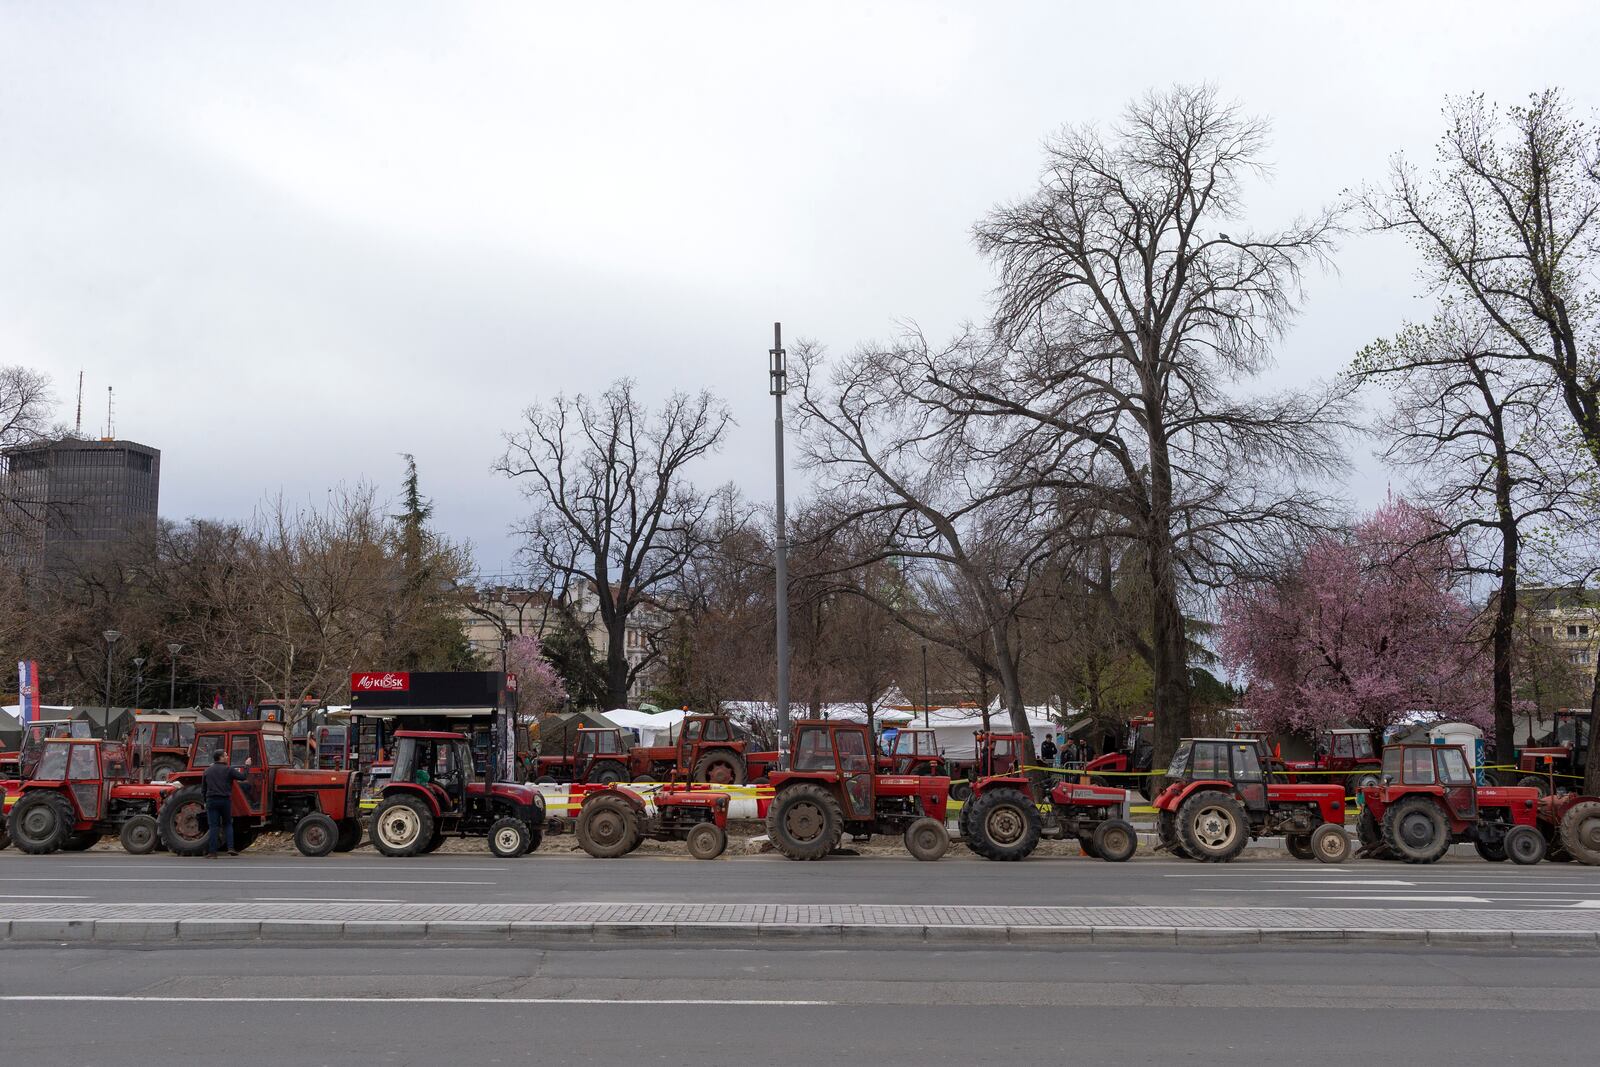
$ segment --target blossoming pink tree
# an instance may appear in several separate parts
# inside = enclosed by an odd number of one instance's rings
[[[511,639],[507,652],[507,661],[510,671],[517,676],[519,714],[526,720],[558,710],[567,699],[567,692],[560,676],[544,655],[540,641],[534,635],[521,635]]]
[[[1473,612],[1452,589],[1453,545],[1429,537],[1439,528],[1427,514],[1402,500],[1391,500],[1344,536],[1328,536],[1313,543],[1294,567],[1277,581],[1251,584],[1231,591],[1222,601],[1219,647],[1225,661],[1249,683],[1243,704],[1260,729],[1309,735],[1338,726],[1364,727],[1380,739],[1384,730],[1415,714],[1438,721],[1463,721],[1486,727],[1492,724],[1488,654],[1472,633]]]

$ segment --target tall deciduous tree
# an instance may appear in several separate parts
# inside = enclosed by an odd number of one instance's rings
[[[536,579],[564,598],[577,593],[580,583],[592,589],[599,619],[607,632],[605,708],[626,707],[631,683],[660,653],[654,637],[631,658],[627,642],[629,621],[642,606],[669,604],[687,564],[703,547],[703,527],[715,498],[696,490],[687,478],[687,467],[722,444],[732,417],[726,405],[706,391],[694,396],[675,394],[653,415],[635,395],[633,381],[623,378],[597,396],[561,397],[526,409],[523,427],[506,434],[506,450],[495,469],[521,482],[534,511],[521,528],[527,539],[526,556]]]
[[[1428,539],[1438,521],[1403,501],[1392,501],[1358,524],[1348,537],[1327,536],[1312,544],[1298,562],[1275,581],[1246,584],[1223,595],[1219,646],[1226,660],[1249,681],[1243,704],[1262,728],[1306,734],[1348,724],[1366,728],[1377,738],[1407,715],[1420,713],[1442,721],[1456,720],[1488,725],[1488,662],[1472,632],[1474,612],[1451,588],[1457,564],[1452,543]]]

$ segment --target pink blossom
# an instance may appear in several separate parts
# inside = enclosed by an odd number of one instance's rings
[[[507,661],[510,671],[517,676],[519,713],[525,716],[534,716],[558,710],[568,696],[560,676],[544,655],[541,642],[534,635],[521,635],[511,639],[507,651]]]

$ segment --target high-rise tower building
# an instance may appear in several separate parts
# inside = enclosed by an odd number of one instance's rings
[[[160,465],[159,450],[127,440],[66,438],[11,448],[4,453],[0,483],[5,515],[4,542],[10,555],[36,565],[51,566],[84,561],[155,526],[157,517]]]

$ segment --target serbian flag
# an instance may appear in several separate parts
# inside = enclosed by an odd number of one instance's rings
[[[22,724],[26,725],[38,719],[40,709],[38,685],[38,669],[36,661],[18,661],[20,718]]]

